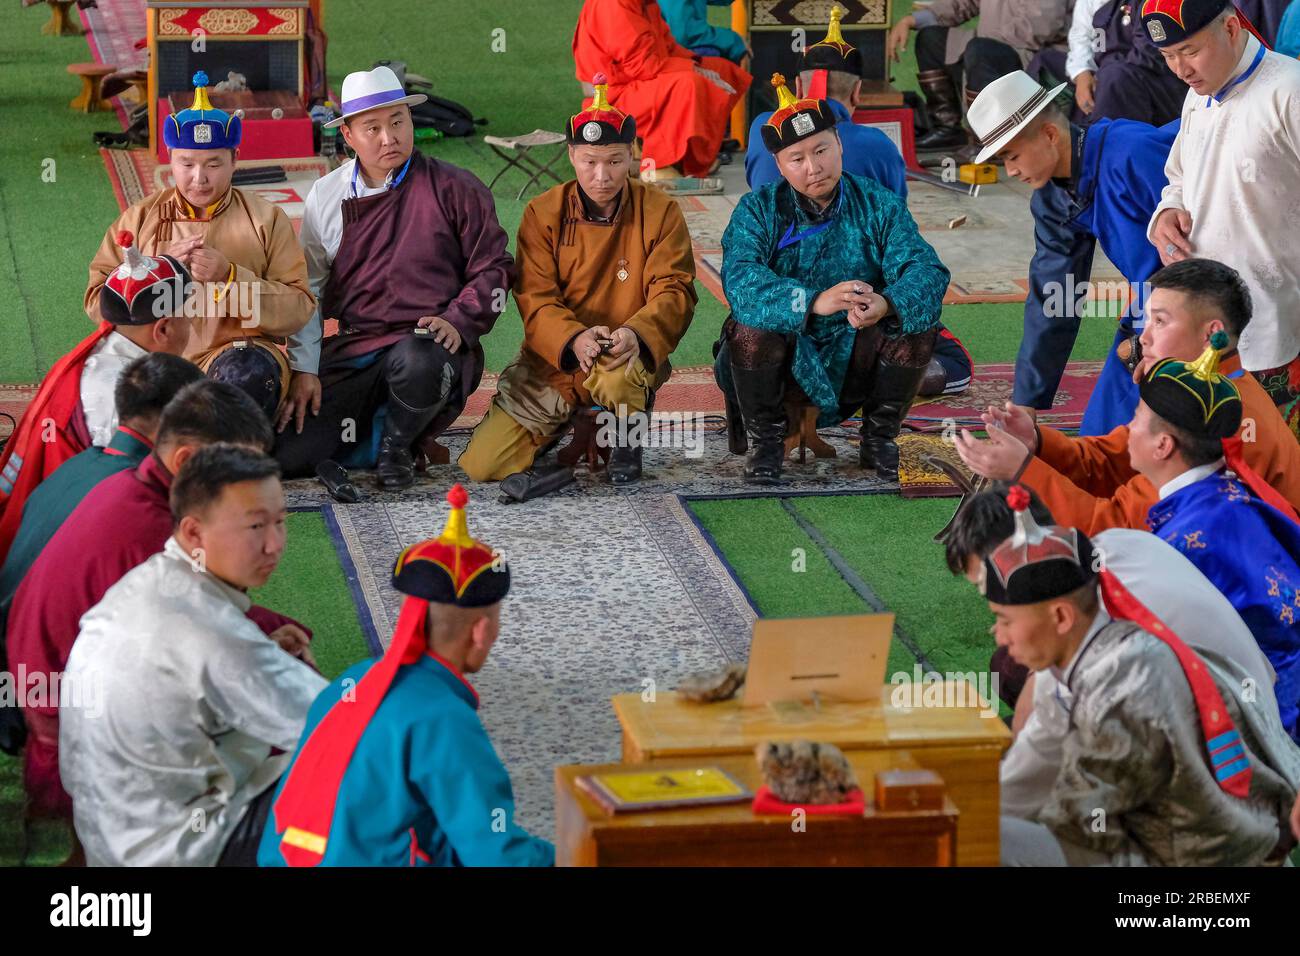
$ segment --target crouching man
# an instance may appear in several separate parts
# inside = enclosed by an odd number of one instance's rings
[[[576,179],[556,187],[529,203],[517,239],[518,272],[514,292],[525,326],[522,352],[501,374],[493,404],[458,462],[472,480],[498,480],[530,468],[539,451],[560,438],[577,409],[597,404],[624,419],[648,414],[655,392],[670,375],[669,357],[689,326],[696,302],[694,262],[686,222],[676,202],[664,192],[629,179],[636,121],[606,103],[604,75],[597,75],[594,104],[571,118],[566,131]],[[642,470],[642,447],[634,440],[624,440],[612,449],[608,470],[611,483],[622,484],[638,480]],[[617,435],[645,432],[620,422]]]

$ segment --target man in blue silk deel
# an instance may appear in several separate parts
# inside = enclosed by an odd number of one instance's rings
[[[895,439],[924,376],[933,351],[949,273],[920,234],[902,198],[873,180],[843,173],[843,148],[836,129],[836,116],[825,99],[795,99],[779,73],[772,76],[780,106],[761,130],[784,178],[742,197],[723,237],[723,288],[731,310],[716,348],[715,374],[726,399],[731,450],[748,453],[744,478],[754,485],[779,483],[784,455],[787,389],[798,390],[819,409],[818,426],[833,426],[862,407],[860,463],[885,480],[897,480],[898,451]]]

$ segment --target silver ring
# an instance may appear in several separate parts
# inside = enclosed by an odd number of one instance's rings
[[[1171,243],[1165,246],[1165,253],[1168,255],[1172,255],[1175,251],[1175,245]]]
[[[856,295],[861,295],[862,291],[859,286],[855,285],[852,292]]]

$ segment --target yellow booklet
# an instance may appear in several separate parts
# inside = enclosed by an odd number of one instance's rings
[[[752,798],[752,793],[732,776],[717,766],[700,768],[643,771],[578,777],[574,782],[611,813],[685,806],[739,802]]]

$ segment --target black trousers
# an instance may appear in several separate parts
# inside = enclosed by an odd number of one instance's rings
[[[915,50],[918,71],[948,69],[959,91],[964,87],[973,93],[980,91],[993,80],[1022,68],[1020,57],[1014,48],[998,40],[982,37],[973,38],[955,63],[946,63],[947,27],[933,26],[923,28],[916,33]]]
[[[323,460],[346,456],[359,445],[365,446],[371,439],[372,422],[378,409],[387,403],[390,393],[411,409],[425,409],[435,404],[443,392],[444,377],[450,377],[449,401],[463,407],[459,386],[459,359],[429,337],[410,335],[381,350],[374,361],[362,368],[322,368],[322,402],[319,414],[313,417],[308,410],[301,433],[296,433],[293,421],[279,434],[274,453],[286,479],[313,476],[316,466]]]
[[[862,408],[872,393],[876,370],[880,362],[921,369],[929,364],[938,334],[938,328],[910,335],[889,336],[879,323],[857,331],[839,398],[841,416],[849,418]],[[807,400],[792,371],[795,346],[795,336],[744,326],[729,316],[724,324],[715,357],[715,379],[720,388],[738,402],[731,374],[732,363],[741,368],[760,368],[778,364],[786,365],[784,396],[792,400]]]

